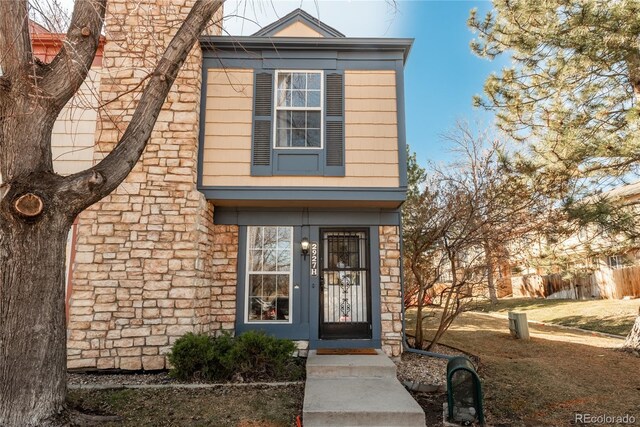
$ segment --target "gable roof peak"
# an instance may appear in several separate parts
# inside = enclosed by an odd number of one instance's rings
[[[301,22],[310,27],[325,37],[345,37],[345,35],[334,28],[322,22],[307,12],[300,8],[298,8],[274,22],[264,27],[252,36],[260,36],[269,37],[274,35],[285,28],[296,22]]]

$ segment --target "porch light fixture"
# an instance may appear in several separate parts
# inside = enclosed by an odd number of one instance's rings
[[[306,261],[306,258],[309,252],[309,248],[310,244],[309,240],[307,237],[303,237],[301,241],[301,251],[304,258]]]

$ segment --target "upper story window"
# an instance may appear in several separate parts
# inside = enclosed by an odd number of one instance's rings
[[[301,71],[277,71],[276,76],[276,117],[274,129],[274,148],[322,148],[323,144],[322,137],[322,113],[323,103],[322,72],[318,71],[305,72]]]

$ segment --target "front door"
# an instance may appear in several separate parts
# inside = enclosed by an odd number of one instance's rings
[[[321,229],[320,233],[321,237],[320,260],[321,271],[320,278],[320,339],[371,339],[371,299],[369,245],[368,229]]]

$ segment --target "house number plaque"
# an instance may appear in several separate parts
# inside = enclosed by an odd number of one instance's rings
[[[310,247],[310,273],[312,277],[314,277],[318,275],[318,242],[311,242]]]

